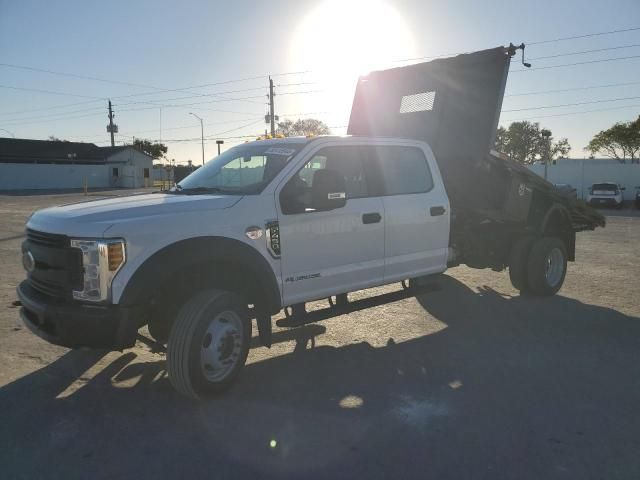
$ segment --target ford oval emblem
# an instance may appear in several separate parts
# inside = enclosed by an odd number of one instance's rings
[[[31,252],[27,251],[23,253],[22,258],[23,267],[24,267],[26,271],[30,273],[34,271],[35,267],[35,260]]]

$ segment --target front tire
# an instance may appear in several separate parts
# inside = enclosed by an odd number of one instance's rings
[[[567,267],[567,252],[564,244],[559,238],[553,237],[544,237],[537,240],[533,245],[530,252],[527,264],[527,275],[528,283],[531,293],[541,296],[551,296],[558,292],[562,286],[566,275]]]
[[[171,330],[167,348],[167,370],[171,383],[177,391],[196,400],[202,395],[221,392],[230,387],[239,374],[247,358],[251,337],[251,323],[247,306],[239,295],[221,290],[208,290],[193,295],[181,308]]]

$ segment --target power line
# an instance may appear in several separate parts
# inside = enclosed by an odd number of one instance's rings
[[[577,115],[581,114],[608,111],[618,110],[630,108],[640,108],[640,104],[636,104],[632,105],[628,105],[615,107],[610,107],[602,109],[597,109],[587,110],[576,112],[568,112],[556,114],[543,115],[531,117],[503,119],[500,120],[504,121],[508,121],[510,122],[522,120],[533,120],[543,118],[559,117]]]
[[[502,110],[502,114],[503,113],[532,110],[537,110],[555,108],[562,108],[571,106],[575,106],[591,104],[612,102],[629,100],[640,99],[640,96],[633,97],[628,97],[612,99],[607,99],[591,101],[580,102],[567,104],[553,105],[542,106],[536,107],[522,108],[516,109]]]
[[[33,71],[69,77],[114,84],[146,88],[151,88],[155,91],[116,96],[112,96],[113,99],[118,99],[152,95],[178,91],[184,91],[213,86],[255,80],[263,78],[267,75],[259,75],[223,81],[170,89],[164,89],[154,86],[114,80],[65,72],[44,69],[30,66],[1,63],[0,66]],[[632,28],[612,30],[538,41],[528,42],[528,45],[536,45],[597,36],[607,35],[640,30],[640,26]],[[107,97],[97,97],[35,89],[27,89],[22,87],[0,86],[5,88],[51,94],[103,100]],[[612,61],[638,58],[636,56],[609,59],[553,66],[532,68],[526,71],[572,66],[607,61]],[[590,53],[620,48],[631,48],[631,45],[590,51],[574,52],[543,57],[537,57],[537,59],[552,58],[583,53]],[[445,54],[428,57],[419,57],[393,61],[398,62],[436,58],[456,55],[464,52]],[[278,73],[271,76],[282,76],[303,74],[312,72],[311,70]],[[48,108],[61,108],[65,106],[46,107]],[[217,94],[201,94],[205,96],[211,96]],[[525,71],[521,69],[512,72]],[[299,82],[303,84],[312,82]]]
[[[598,36],[608,35],[620,33],[640,30],[640,27],[634,27],[632,28],[622,29],[600,32],[579,35],[545,40],[530,42],[526,42],[527,45],[537,45],[557,42],[578,39],[591,37]]]
[[[221,135],[229,133],[253,126],[259,123],[262,123],[263,119],[261,118],[249,123],[230,129],[205,136],[204,139],[209,140],[222,139]],[[200,137],[192,137],[194,138],[171,139],[163,139],[162,142],[171,143],[186,143],[198,141],[198,142],[202,141]],[[248,135],[245,137],[254,137],[257,135]],[[155,141],[160,141],[156,139]]]
[[[599,85],[583,87],[576,87],[564,89],[551,90],[530,92],[510,94],[504,97],[529,96],[556,93],[568,92],[586,90],[602,88],[608,88],[613,87],[635,85],[640,84],[640,82],[625,82],[627,83],[622,83]]]
[[[156,100],[155,102],[165,102],[169,101],[190,99],[204,97],[215,96],[219,96],[227,94],[239,93],[260,90],[264,90],[264,87],[256,87],[252,88],[219,92],[204,93],[196,95],[186,96],[181,97],[165,98]],[[127,102],[115,104],[115,106],[123,106],[137,104],[148,104],[154,102],[144,101],[134,101],[132,102]],[[224,100],[241,100],[259,98],[263,98],[260,96],[252,96],[248,97],[227,99]]]
[[[62,92],[47,90],[30,88],[4,85],[0,85],[0,88],[10,89],[15,90],[42,93],[54,95],[67,96],[82,98],[88,98],[98,100],[105,100],[105,97],[99,97],[68,93],[66,92]]]
[[[539,70],[558,68],[597,63],[608,62],[622,60],[626,60],[640,58],[640,55],[636,55],[634,56],[621,57],[606,59],[596,60],[580,62],[566,64],[547,66],[540,67],[536,67],[524,69],[511,70],[511,73],[523,72]]]
[[[640,26],[632,28],[593,33],[567,37],[552,39],[530,42],[524,42],[528,46],[559,42],[569,40],[598,36],[607,35],[632,31],[640,30]],[[473,51],[462,51],[453,53],[441,54],[430,56],[425,56],[394,60],[391,62],[402,62],[434,59],[448,57],[470,53]],[[573,55],[577,53],[569,53],[568,55]],[[539,59],[548,57],[538,57]],[[622,49],[627,47],[618,47]],[[535,61],[535,58],[530,59]],[[581,53],[587,53],[586,51]]]
[[[77,119],[84,118],[93,117],[105,114],[104,113],[94,113],[88,114],[69,117],[65,117],[50,119],[31,121],[19,123],[13,122],[3,122],[2,125],[11,125],[15,126],[28,125],[40,123],[44,123],[56,121],[61,121]]]
[[[69,104],[57,105],[27,110],[12,111],[8,112],[0,113],[0,116],[28,113],[59,108],[67,108],[75,106],[84,105],[98,102],[99,101],[103,101],[104,99],[95,100],[91,100],[82,102],[80,102]]]
[[[206,122],[207,125],[226,124],[232,124],[236,123],[243,122],[248,119],[239,119],[237,120],[230,120],[213,122],[209,121]],[[196,128],[198,127],[197,123],[192,125],[185,125],[173,127],[163,127],[163,131],[186,129],[192,128]],[[149,133],[156,132],[157,128],[156,129],[142,130],[130,132],[127,132],[127,134],[118,134],[124,136],[128,136],[137,135],[145,133]],[[255,117],[252,119],[262,121],[264,117],[260,116],[261,117]],[[91,135],[91,137],[95,137],[98,135]]]
[[[604,48],[587,50],[551,55],[542,56],[538,57],[527,57],[527,60],[530,61],[568,56],[583,54],[596,53],[606,51],[638,47],[640,46],[640,44],[631,44],[629,45],[617,46]]]
[[[54,75],[80,79],[120,85],[147,88],[160,88],[158,87],[151,87],[148,85],[113,80],[96,77],[56,71],[22,65],[4,63],[0,63],[0,67],[3,67],[17,69],[32,71]]]
[[[324,89],[320,89],[318,90],[303,91],[293,92],[287,92],[277,94],[279,95],[289,95],[304,94],[308,94],[326,92],[326,90]]]

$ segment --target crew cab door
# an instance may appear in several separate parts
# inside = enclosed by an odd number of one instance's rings
[[[386,250],[384,281],[386,283],[422,275],[443,272],[446,268],[448,254],[450,210],[448,198],[434,158],[431,152],[414,145],[387,145],[375,147],[380,169],[384,194]]]
[[[294,174],[287,179],[276,191],[280,238],[283,300],[284,306],[381,284],[384,272],[384,217],[383,202],[379,195],[375,195],[369,178],[372,159],[365,156],[358,145],[347,145],[342,142],[318,147],[303,160]],[[333,192],[334,197],[345,192],[347,202],[342,207],[324,210],[314,208],[313,201],[314,183],[325,176],[326,171],[338,172],[340,177],[344,179],[344,192]]]

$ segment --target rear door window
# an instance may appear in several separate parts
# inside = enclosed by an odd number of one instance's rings
[[[434,185],[432,175],[426,158],[423,152],[419,148],[398,146],[380,146],[375,148],[383,181],[384,194],[388,195],[392,195],[426,193],[432,189]]]

